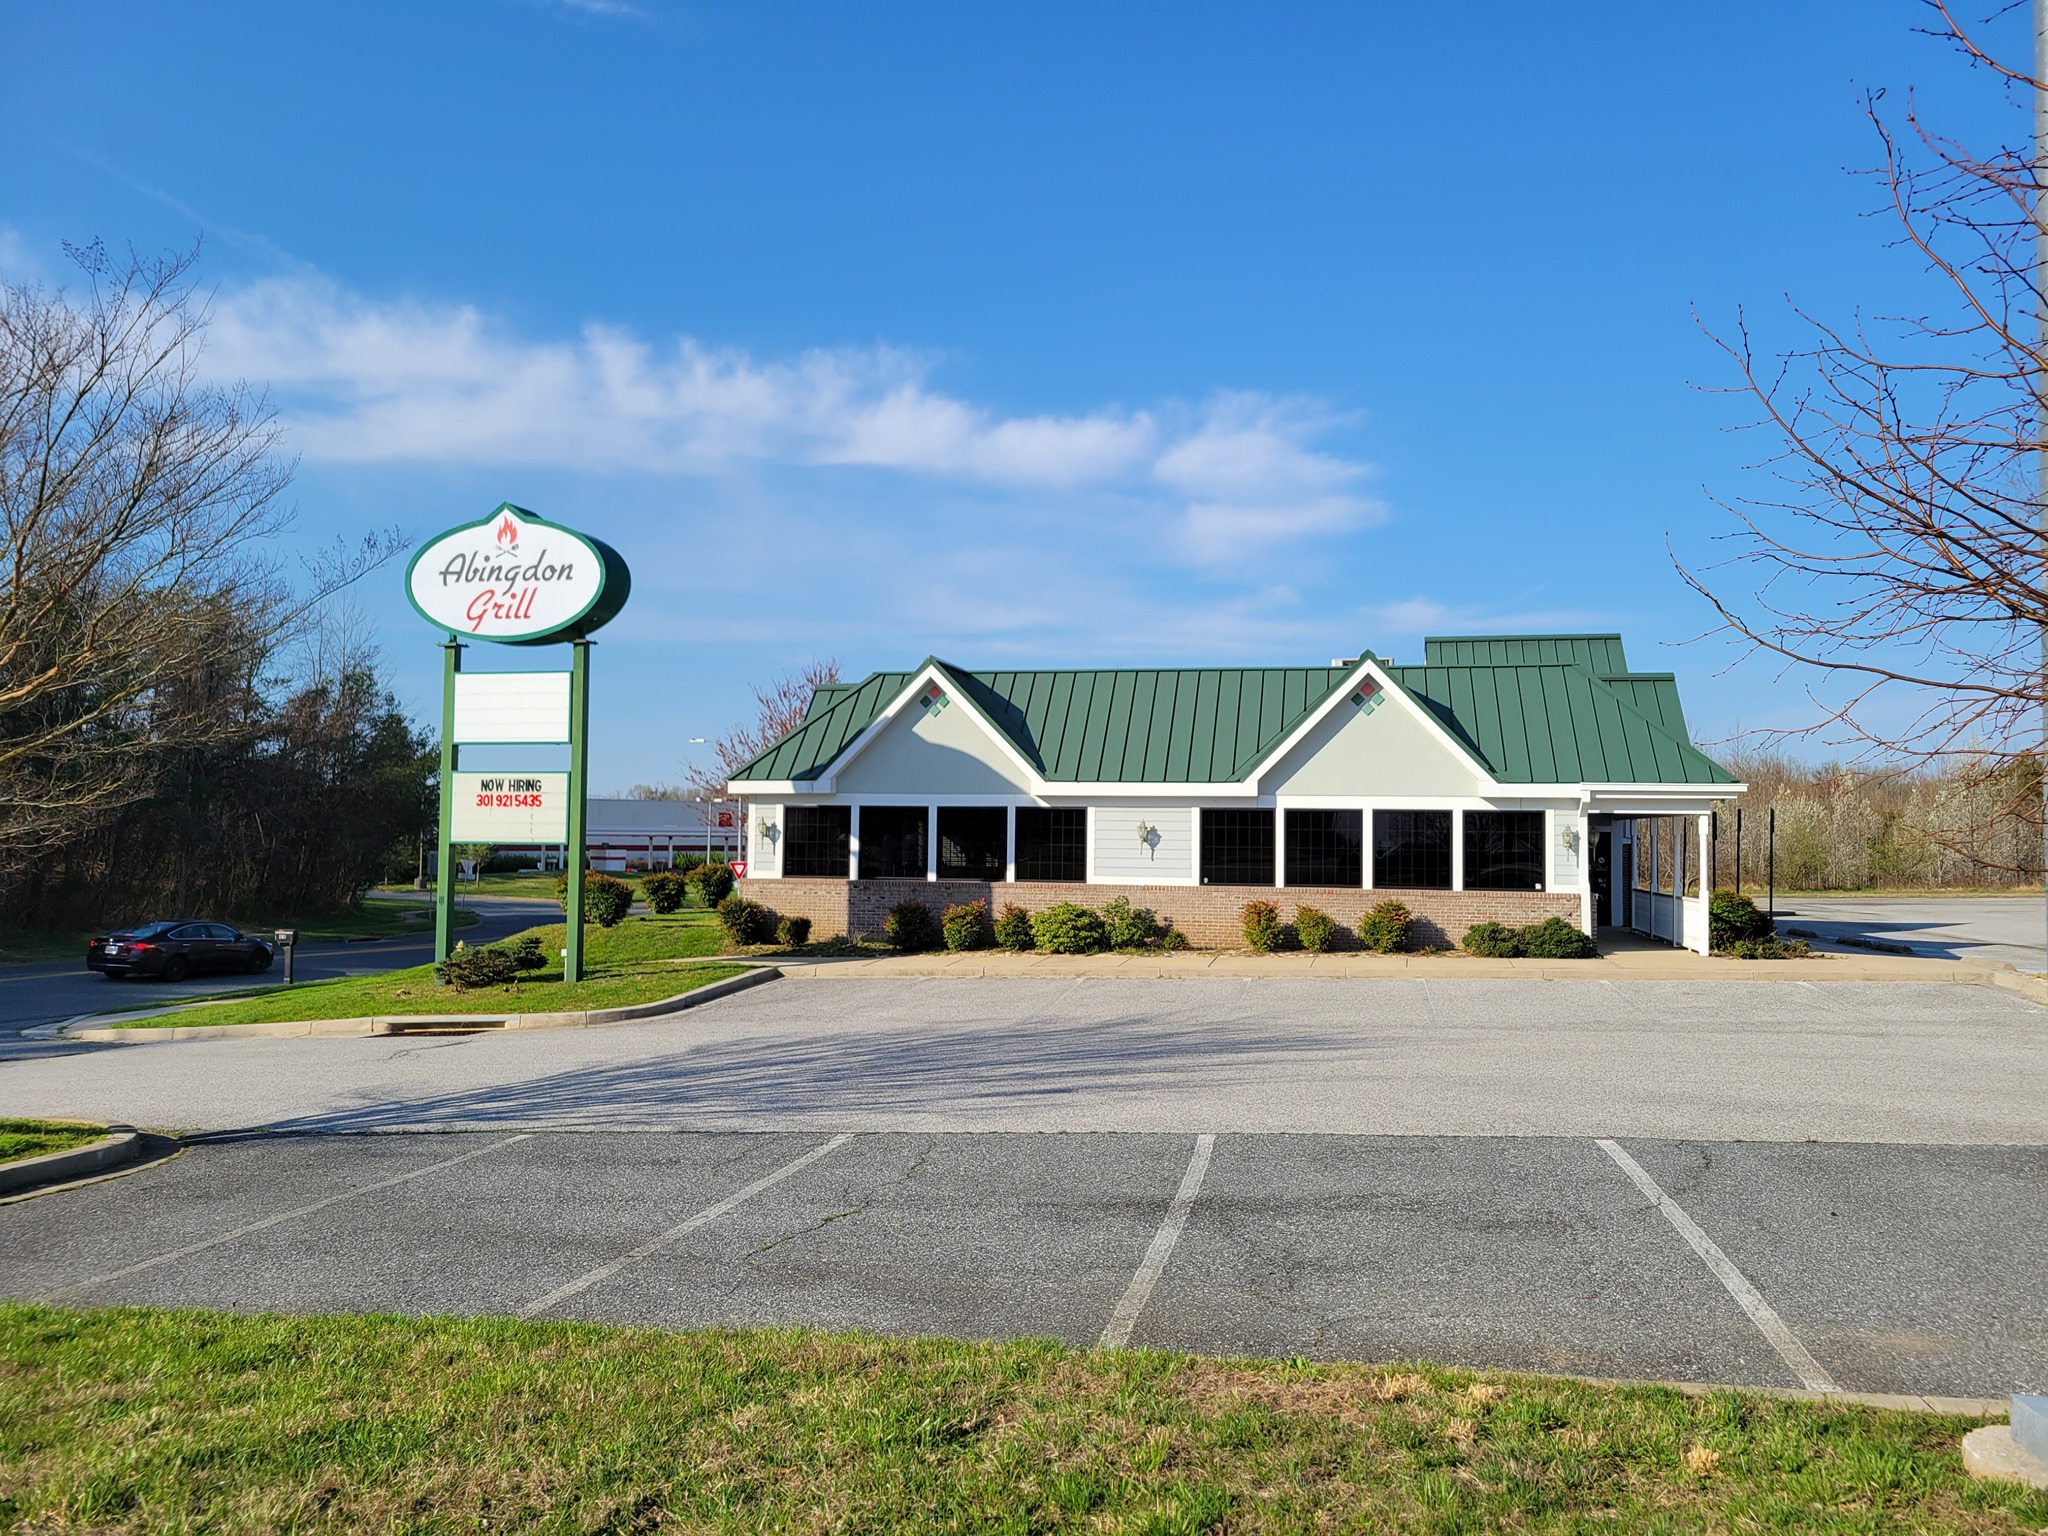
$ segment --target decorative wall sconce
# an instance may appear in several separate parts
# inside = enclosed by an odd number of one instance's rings
[[[1152,857],[1156,859],[1156,850],[1162,840],[1159,829],[1141,820],[1136,827],[1137,841],[1151,853]]]
[[[760,835],[772,849],[780,835],[780,828],[772,822],[764,821],[759,826]]]
[[[1580,843],[1580,836],[1577,827],[1572,825],[1567,825],[1561,829],[1561,839],[1563,847],[1570,852],[1577,853]]]

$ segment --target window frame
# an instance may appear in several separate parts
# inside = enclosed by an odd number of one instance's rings
[[[1014,853],[1014,882],[1019,883],[1050,884],[1087,884],[1088,875],[1088,810],[1084,807],[1019,806],[1015,808]],[[1045,838],[1028,846],[1026,819],[1042,817],[1047,818]],[[1038,868],[1056,860],[1072,860],[1058,867],[1075,869],[1075,873],[1027,873],[1027,868]],[[1056,818],[1071,818],[1064,825]]]
[[[1399,890],[1452,890],[1457,888],[1458,867],[1455,844],[1458,824],[1451,809],[1430,807],[1412,808],[1383,807],[1372,810],[1370,855],[1373,888]],[[1405,818],[1439,818],[1442,831],[1440,851],[1442,874],[1442,883],[1391,877],[1382,862],[1388,855],[1383,846],[1381,818]],[[1402,856],[1410,862],[1399,873],[1413,873],[1421,860],[1414,851],[1403,851]]]
[[[790,805],[785,807],[782,816],[781,875],[786,878],[849,879],[852,873],[851,838],[852,807],[847,805]],[[829,821],[835,816],[841,821],[837,831],[837,859],[825,858],[820,869],[792,869],[792,862],[800,845],[796,833],[799,818]],[[800,846],[813,847],[819,840],[814,837]],[[838,869],[829,868],[835,861]]]
[[[1289,807],[1284,810],[1283,829],[1283,864],[1286,886],[1317,888],[1362,888],[1366,866],[1365,843],[1365,811],[1356,807]],[[1325,879],[1297,869],[1298,862],[1306,862],[1306,846],[1313,840],[1332,839],[1340,845],[1344,838],[1341,824],[1344,818],[1352,818],[1350,864],[1354,872],[1347,878]],[[1316,819],[1340,823],[1336,830],[1315,830],[1311,825]],[[1334,858],[1341,872],[1344,857],[1340,851]]]
[[[1197,877],[1200,885],[1248,888],[1277,888],[1279,872],[1277,860],[1278,814],[1276,807],[1206,807],[1201,808]],[[1212,874],[1212,867],[1229,872],[1229,878]],[[1257,870],[1259,878],[1248,878]]]
[[[860,807],[861,831],[855,878],[863,880],[890,879],[925,880],[930,870],[930,825],[931,807],[927,805],[882,805],[863,803]],[[899,867],[869,869],[871,852],[880,863],[880,840],[871,834],[876,822],[886,823],[899,818],[904,829],[915,828],[917,854],[915,860],[900,858],[895,861]]]
[[[1469,809],[1462,813],[1463,848],[1461,857],[1463,886],[1465,890],[1502,891],[1545,891],[1548,887],[1547,814],[1541,810],[1503,809]],[[1518,866],[1507,864],[1508,853],[1493,851],[1493,856],[1503,861],[1497,868],[1504,872],[1489,879],[1475,879],[1476,860],[1489,854],[1488,844],[1506,840],[1499,835],[1511,821],[1522,823],[1527,835],[1519,866],[1525,878],[1509,882],[1503,873]],[[1480,821],[1480,836],[1475,837],[1475,821]],[[1488,823],[1492,823],[1493,835],[1488,835]],[[1533,881],[1525,876],[1533,869]]]
[[[937,877],[942,880],[961,880],[988,883],[1004,883],[1008,861],[1008,807],[979,805],[940,806],[936,807],[937,823]],[[987,855],[980,870],[949,870],[947,859],[948,817],[992,817],[994,832],[992,845],[984,844]]]

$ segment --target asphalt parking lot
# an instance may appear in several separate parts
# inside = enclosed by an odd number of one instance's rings
[[[1224,1353],[1378,1360],[1421,1357],[1482,1367],[1901,1393],[1991,1397],[2048,1383],[2048,1293],[2037,1258],[2048,1166],[2040,1149],[1630,1143],[1622,1149],[1700,1226],[1806,1354],[1788,1356],[1605,1149],[1584,1139],[1220,1135],[1140,1305],[1129,1304],[1189,1179],[1197,1138],[1154,1134],[461,1134],[222,1139],[126,1177],[0,1207],[0,1292],[70,1301],[286,1310],[522,1313],[677,1326],[794,1324],[973,1337],[1044,1336],[1091,1344],[1125,1313],[1128,1343]]]
[[[522,1312],[679,1326],[778,1323],[1374,1360],[1419,1356],[1476,1366],[1960,1397],[2047,1386],[2048,1012],[2004,992],[1950,985],[1447,982],[821,981],[775,983],[676,1018],[589,1030],[430,1038],[195,1042],[64,1050],[0,1065],[0,1113],[73,1113],[196,1132],[183,1156],[121,1177],[0,1206],[0,1295],[256,1309]]]

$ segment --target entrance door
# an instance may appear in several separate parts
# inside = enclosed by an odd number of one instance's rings
[[[1594,834],[1590,877],[1596,928],[1611,925],[1612,873],[1612,857],[1613,835],[1611,829],[1603,828]]]

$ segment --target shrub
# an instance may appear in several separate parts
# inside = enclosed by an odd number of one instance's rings
[[[1597,957],[1597,947],[1591,938],[1563,917],[1554,916],[1520,930],[1521,951],[1531,958],[1554,959],[1583,959]]]
[[[1750,897],[1727,891],[1716,891],[1709,899],[1710,946],[1713,950],[1733,952],[1733,947],[1737,942],[1770,940],[1775,936],[1775,926],[1769,914],[1758,909]]]
[[[509,984],[517,979],[519,968],[513,956],[505,951],[489,947],[458,949],[436,966],[436,974],[446,984],[458,990],[464,990]]]
[[[733,943],[742,945],[766,943],[775,931],[775,915],[760,904],[735,894],[728,894],[716,907],[717,917],[727,936]]]
[[[705,855],[694,853],[684,853],[674,857],[671,867],[673,871],[686,879],[691,872],[707,863]]]
[[[906,899],[893,906],[884,922],[885,936],[892,947],[905,952],[925,951],[936,947],[941,937],[929,907],[916,899]]]
[[[1060,954],[1084,954],[1098,952],[1107,946],[1107,933],[1101,917],[1092,910],[1071,902],[1062,902],[1035,914],[1030,920],[1035,947],[1046,952]]]
[[[1412,914],[1402,902],[1389,899],[1380,902],[1362,917],[1357,927],[1357,935],[1363,949],[1377,953],[1390,953],[1406,951],[1411,947]]]
[[[1107,942],[1110,948],[1120,950],[1141,949],[1157,937],[1161,930],[1161,925],[1149,909],[1133,908],[1127,897],[1117,896],[1107,903],[1101,912]]]
[[[716,908],[733,892],[735,881],[729,865],[722,862],[702,864],[691,870],[686,877],[688,887],[705,907]]]
[[[1483,922],[1468,928],[1461,942],[1466,952],[1478,956],[1498,958],[1511,958],[1523,954],[1521,930],[1496,922]]]
[[[1327,913],[1310,906],[1297,907],[1294,920],[1295,931],[1302,948],[1313,953],[1324,953],[1334,948],[1338,935],[1338,925]]]
[[[641,892],[651,910],[658,914],[670,914],[680,910],[684,903],[687,892],[684,877],[671,871],[656,871],[643,876],[640,882]]]
[[[994,923],[995,944],[1006,950],[1020,951],[1032,949],[1035,943],[1031,915],[1024,909],[1013,903],[1005,903]]]
[[[629,912],[634,896],[632,886],[610,875],[587,871],[584,876],[583,899],[585,921],[596,921],[602,928],[616,926]],[[568,877],[565,873],[555,881],[555,898],[566,910]]]
[[[508,940],[501,946],[519,972],[535,971],[547,967],[548,959],[537,938],[527,933]]]
[[[1240,915],[1245,946],[1255,953],[1269,953],[1282,947],[1285,939],[1285,929],[1277,903],[1265,900],[1253,900],[1243,905]]]
[[[1163,951],[1176,952],[1184,950],[1190,945],[1185,934],[1169,924],[1160,935],[1159,940],[1160,947]]]
[[[812,925],[811,918],[799,916],[789,916],[781,919],[776,929],[776,942],[788,947],[800,947],[808,942]]]
[[[947,906],[941,917],[941,926],[945,947],[950,951],[974,950],[987,947],[989,940],[988,904],[984,899]]]
[[[1788,941],[1774,937],[1736,939],[1727,946],[1726,953],[1731,957],[1752,960],[1807,958],[1811,953],[1810,945],[1804,939]]]

